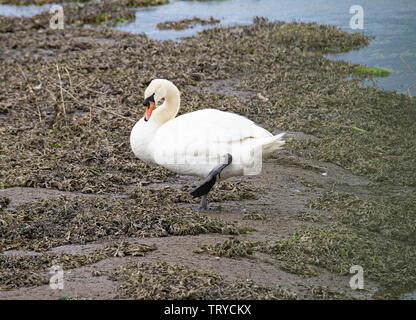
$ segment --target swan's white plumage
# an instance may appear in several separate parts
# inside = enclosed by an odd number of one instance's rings
[[[253,155],[260,151],[260,157],[270,153],[283,145],[282,134],[274,136],[266,130],[258,126],[252,121],[240,115],[213,109],[206,109],[188,113],[166,121],[160,119],[162,112],[176,114],[179,108],[179,97],[172,98],[177,94],[174,85],[166,80],[153,80],[146,91],[147,96],[153,93],[149,89],[152,85],[156,88],[156,92],[162,88],[166,91],[165,103],[154,112],[160,111],[152,120],[153,114],[147,122],[142,119],[134,126],[130,138],[132,149],[136,156],[142,160],[154,162],[180,174],[193,175],[204,177],[217,165],[224,162],[224,156],[229,152],[233,158],[232,164],[225,168],[221,174],[221,179],[246,174],[253,165]]]

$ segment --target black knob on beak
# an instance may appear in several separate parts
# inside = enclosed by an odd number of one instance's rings
[[[152,103],[156,102],[154,100],[154,94],[155,96],[154,92],[153,94],[145,99],[143,103],[144,106],[148,107],[150,106],[150,102],[154,102]]]

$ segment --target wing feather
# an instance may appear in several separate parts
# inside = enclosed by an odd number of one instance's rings
[[[242,116],[213,109],[206,109],[185,114],[170,120],[158,129],[152,142],[158,148],[154,153],[154,158],[155,162],[181,174],[194,174],[202,176],[208,174],[214,166],[224,161],[224,156],[228,153],[233,154],[236,149],[244,147],[249,140],[260,139],[273,136],[270,132],[258,126],[252,121]]]

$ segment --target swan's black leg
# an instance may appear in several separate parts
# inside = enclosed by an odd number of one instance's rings
[[[207,194],[203,195],[201,198],[200,207],[197,209],[202,210],[207,210]]]
[[[204,209],[203,210],[207,209],[207,203],[206,196],[212,188],[217,180],[217,176],[220,177],[220,175],[223,169],[228,166],[232,162],[232,158],[231,154],[228,153],[226,156],[227,159],[225,164],[221,164],[213,169],[204,180],[197,188],[190,192],[190,193],[194,198],[197,197],[202,197],[200,209]]]

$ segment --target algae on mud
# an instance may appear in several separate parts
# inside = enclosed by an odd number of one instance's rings
[[[349,193],[341,193],[334,191],[330,191],[321,195],[320,197],[310,202],[310,206],[315,209],[326,210],[331,212],[331,218],[342,224],[352,226],[359,229],[377,233],[387,238],[394,240],[398,240],[411,245],[416,245],[416,216],[415,212],[416,194],[414,190],[412,191],[405,191],[401,194],[382,195],[363,198],[357,195]]]
[[[246,182],[235,183],[227,181],[221,181],[215,185],[208,195],[208,200],[211,202],[218,202],[249,199],[257,199],[257,194],[255,193],[265,191],[260,188],[252,185]],[[154,188],[142,187],[148,183],[140,182],[140,185],[131,189],[127,192],[132,199],[141,198],[145,194],[150,198],[156,198],[163,194],[164,200],[173,203],[198,203],[198,201],[192,198],[189,192],[193,189],[189,186],[185,186],[180,188],[176,188],[169,186],[165,186],[158,188]]]
[[[161,197],[156,189],[146,191],[140,184],[163,182],[176,176],[162,168],[145,164],[133,158],[128,143],[128,136],[133,122],[143,116],[139,101],[147,82],[155,77],[171,79],[181,89],[182,113],[212,107],[241,114],[271,130],[304,132],[316,138],[290,142],[285,147],[295,155],[333,163],[369,179],[372,185],[363,197],[359,188],[351,188],[346,196],[328,194],[318,198],[313,206],[330,212],[331,225],[324,227],[307,227],[288,238],[264,247],[262,251],[277,257],[280,268],[304,276],[316,274],[319,266],[335,273],[346,274],[352,264],[361,264],[372,279],[388,289],[415,284],[414,233],[414,188],[416,181],[416,99],[373,88],[360,88],[358,80],[344,81],[352,72],[352,64],[327,59],[321,54],[331,51],[343,51],[365,45],[369,38],[359,34],[348,34],[332,27],[313,24],[270,22],[257,18],[251,26],[219,27],[204,31],[179,43],[153,41],[143,35],[133,35],[106,28],[81,28],[75,23],[66,25],[64,30],[48,30],[48,23],[39,18],[0,18],[0,77],[4,85],[0,87],[0,135],[0,183],[1,187],[30,186],[98,194],[113,192],[130,194],[132,199],[106,200],[51,200],[23,205],[14,215],[2,212],[9,224],[1,229],[10,234],[2,248],[29,248],[43,250],[62,243],[79,243],[109,237],[119,238],[126,235],[142,236],[156,231],[159,235],[192,234],[213,230],[219,232],[234,230],[235,226],[220,220],[214,222],[196,214],[183,212],[173,205],[173,215],[166,215],[165,204],[189,202],[184,190],[167,189]],[[218,192],[226,201],[230,194],[236,200],[257,195],[250,184],[229,183],[222,185],[234,192]],[[235,92],[256,92],[250,99],[201,89],[226,78]],[[147,219],[135,220],[133,206]],[[25,226],[27,233],[15,234],[16,225]],[[50,235],[47,241],[38,243],[37,235]],[[61,71],[62,93],[58,84],[57,65]],[[402,195],[387,197],[393,189],[401,190]],[[328,296],[324,289],[313,289],[317,295]],[[302,168],[308,164],[299,162],[288,165]],[[60,208],[66,203],[69,210],[66,214]],[[131,297],[137,294],[127,283]],[[129,218],[140,225],[128,226]],[[335,191],[341,193],[342,186],[334,185]],[[320,173],[325,168],[307,168]],[[101,109],[124,116],[120,118]],[[152,207],[160,200],[164,205]],[[85,230],[93,230],[87,237]]]
[[[409,246],[403,245],[390,241],[384,241],[371,234],[353,230],[340,226],[330,226],[323,228],[310,227],[299,230],[293,237],[277,242],[266,248],[266,251],[276,255],[293,264],[300,262],[316,266],[320,266],[342,275],[348,275],[351,265],[358,265],[362,266],[367,277],[385,287],[392,288],[416,284],[416,277],[414,273],[414,267],[416,263],[416,248]]]
[[[245,220],[267,220],[267,216],[261,213],[257,212],[245,212],[242,219]]]
[[[275,40],[276,30],[284,29],[289,35],[293,29],[309,28],[309,25],[276,23],[272,24],[259,20],[253,26],[227,29],[221,28],[205,31],[197,38],[192,38],[178,44],[169,41],[160,43],[141,36],[130,35],[106,29],[90,30],[77,28],[55,32],[45,30],[40,34],[34,30],[42,30],[41,25],[31,26],[28,32],[33,33],[34,39],[20,41],[18,33],[11,37],[2,32],[5,47],[25,50],[29,48],[32,54],[48,51],[60,53],[53,63],[47,59],[41,59],[31,56],[24,58],[28,63],[14,60],[9,64],[2,66],[3,81],[12,85],[1,93],[8,97],[6,104],[1,104],[2,110],[10,116],[8,129],[3,131],[5,135],[18,135],[19,145],[15,144],[16,138],[6,139],[2,146],[2,156],[1,163],[4,174],[1,178],[5,186],[34,186],[51,187],[69,191],[80,190],[84,192],[113,192],[120,189],[120,185],[137,183],[139,175],[148,180],[156,171],[140,163],[140,174],[137,170],[126,140],[131,127],[129,122],[111,115],[95,111],[94,107],[113,109],[116,105],[117,112],[123,116],[139,119],[140,110],[136,107],[141,91],[148,80],[157,77],[169,78],[181,87],[187,84],[205,84],[209,79],[227,78],[234,74],[246,73],[250,70],[245,66],[249,60],[259,56],[249,53],[247,58],[247,50],[257,50],[270,40],[273,45],[261,52],[264,57],[271,51],[275,57],[271,61],[276,61],[277,55],[288,56],[283,44]],[[268,103],[259,108],[256,100],[248,102],[248,106],[242,105],[237,98],[204,92],[189,92],[182,87],[182,112],[188,112],[206,106],[216,106],[222,110],[234,111],[247,116],[254,116],[255,120],[270,127],[282,126],[267,120],[280,119],[273,116],[279,109]],[[60,70],[68,70],[61,75],[64,88],[64,97],[67,119],[63,119],[60,88],[56,86],[56,64],[60,65]],[[100,43],[89,41],[88,37],[110,39],[117,34],[119,41]],[[342,33],[345,44],[356,45],[357,37]],[[306,37],[296,39],[295,46],[309,46]],[[13,97],[18,89],[28,93],[26,97]],[[40,83],[44,86],[34,95],[29,91]],[[295,39],[279,36],[280,42],[288,41],[290,45]],[[69,32],[80,35],[71,37],[68,44],[65,35]],[[35,155],[40,147],[48,153]],[[22,123],[31,130],[18,130]],[[336,32],[331,28],[324,35],[328,36]],[[16,109],[14,101],[21,101],[21,106]],[[317,59],[316,53],[311,53],[311,60]],[[159,169],[163,175],[168,175],[167,170]],[[321,63],[329,63],[326,59],[320,57]],[[136,83],[130,79],[144,79]],[[8,163],[13,163],[12,167],[3,167]],[[15,157],[18,153],[20,157],[18,164]],[[30,112],[35,105],[37,112]],[[224,47],[224,35],[228,39]],[[109,136],[108,132],[119,134]]]
[[[130,22],[135,21],[135,14],[132,8],[155,6],[167,4],[169,0],[103,0],[99,1],[91,0],[71,0],[67,1],[61,0],[0,0],[0,4],[25,5],[32,5],[59,4],[63,5],[64,19],[64,27],[71,24],[84,25],[88,24],[106,26],[114,26],[119,23]],[[30,22],[36,25],[45,27],[49,25],[49,21],[51,17],[49,10],[29,18]],[[18,18],[9,18],[12,23],[25,21]]]
[[[0,4],[7,4],[24,6],[27,5],[43,5],[49,3],[55,4],[58,3],[65,3],[69,2],[84,3],[89,2],[96,3],[100,1],[94,0],[0,0]],[[152,6],[166,4],[170,1],[166,0],[109,0],[102,0],[102,2],[112,3],[114,5],[122,5],[130,7],[135,7]]]
[[[43,251],[63,244],[81,244],[101,239],[116,239],[126,237],[161,237],[171,235],[193,235],[205,233],[237,234],[245,229],[219,219],[208,217],[196,212],[183,210],[167,202],[160,201],[156,198],[144,197],[133,200],[76,197],[72,199],[44,200],[23,204],[8,212],[3,213],[0,228],[1,237],[0,244],[0,252],[13,249]]]
[[[156,26],[157,29],[164,30],[172,29],[177,30],[181,30],[187,28],[191,28],[197,25],[212,25],[216,24],[220,22],[220,20],[216,19],[215,20],[212,16],[208,19],[206,19],[195,17],[194,17],[190,19],[184,19],[177,21],[167,21],[162,23],[158,23]]]
[[[159,300],[172,299],[179,299],[218,300],[229,299],[238,300],[295,299],[296,295],[283,288],[272,289],[257,285],[248,283],[244,283],[240,281],[232,282],[224,280],[221,276],[202,270],[195,270],[190,268],[177,265],[172,265],[165,262],[157,262],[149,263],[144,262],[140,263],[131,263],[119,268],[109,275],[109,279],[116,281],[122,281],[120,288],[120,293],[121,297],[127,297],[137,299],[155,299]]]
[[[51,267],[58,265],[65,270],[77,268],[85,265],[92,264],[104,259],[115,256],[138,255],[142,256],[151,251],[156,250],[156,247],[138,243],[123,242],[117,243],[96,250],[88,255],[74,254],[68,254],[64,253],[58,254],[45,253],[41,255],[17,256],[19,255],[0,255],[0,291],[14,288],[36,286],[49,283],[49,279],[46,275]]]
[[[343,292],[332,290],[325,286],[313,285],[311,286],[305,286],[311,294],[314,300],[349,300],[352,299]]]
[[[227,257],[251,257],[253,254],[253,248],[259,243],[255,242],[242,242],[237,239],[231,238],[222,243],[218,243],[214,245],[203,245],[198,249],[193,252],[198,253],[207,253],[213,255]]]
[[[316,269],[309,263],[305,263],[303,257],[290,257],[287,255],[283,256],[278,254],[276,247],[282,242],[246,241],[240,241],[236,239],[229,239],[223,242],[212,245],[203,245],[198,249],[193,252],[198,253],[206,253],[212,255],[237,259],[238,258],[255,258],[255,252],[261,252],[273,255],[276,258],[277,266],[284,271],[302,276],[313,276],[317,274]]]
[[[0,196],[0,212],[5,208],[7,207],[10,202],[10,199],[7,197]]]
[[[414,272],[416,265],[416,248],[404,243],[392,241],[387,241],[375,233],[367,231],[366,232],[346,227],[339,222],[323,227],[304,227],[300,229],[291,237],[277,241],[240,241],[232,239],[213,245],[203,245],[194,252],[234,258],[243,257],[255,257],[254,252],[260,252],[268,254],[277,260],[277,266],[282,270],[305,277],[315,276],[319,273],[317,267],[321,267],[341,275],[349,275],[351,265],[358,265],[362,266],[368,279],[376,281],[384,288],[396,289],[405,287],[410,289],[416,285],[416,278]],[[332,206],[338,209],[337,202]]]

